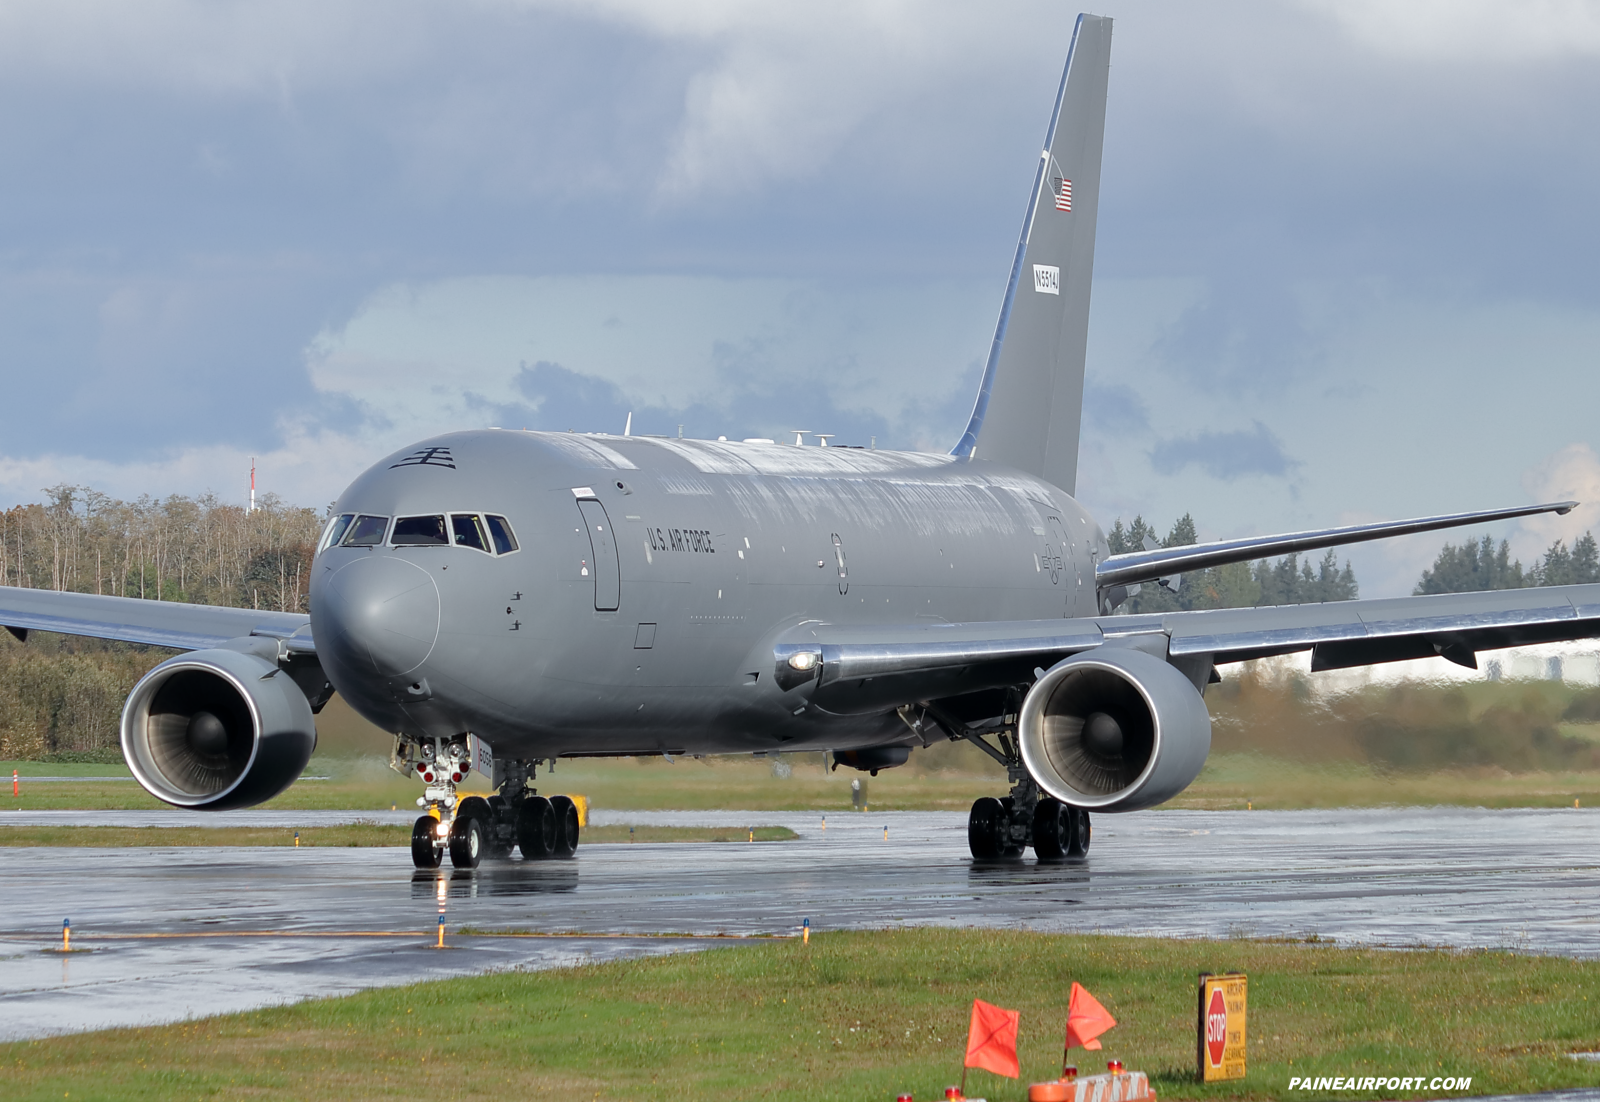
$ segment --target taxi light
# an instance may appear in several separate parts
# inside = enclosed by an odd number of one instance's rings
[[[458,772],[451,774],[452,782],[460,782],[462,779],[462,774]]]
[[[450,831],[450,824],[441,820],[436,829],[437,835],[442,838],[447,837]]]
[[[807,651],[802,651],[792,654],[788,659],[788,664],[791,669],[802,672],[814,669],[818,662],[819,657],[815,652]]]

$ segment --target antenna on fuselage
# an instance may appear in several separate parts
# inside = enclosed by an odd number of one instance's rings
[[[796,437],[794,444],[796,446],[803,446],[803,437],[811,432],[811,430],[792,430],[785,430],[794,433]]]
[[[624,437],[631,436],[631,430],[632,412],[628,411],[623,434]]]

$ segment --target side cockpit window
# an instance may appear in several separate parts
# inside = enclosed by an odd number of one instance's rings
[[[388,517],[359,515],[349,525],[342,542],[344,546],[355,546],[372,547],[381,543],[388,526]]]
[[[319,552],[338,543],[355,518],[355,514],[342,514],[331,519],[325,529],[324,535],[318,546]]]
[[[473,548],[480,551],[489,552],[482,522],[477,514],[451,514],[451,521],[454,545]]]
[[[390,542],[395,546],[425,546],[446,545],[450,542],[446,534],[445,519],[443,515],[401,517],[396,519]]]
[[[490,534],[497,554],[507,554],[518,550],[518,545],[509,523],[505,517],[489,514],[486,518]]]

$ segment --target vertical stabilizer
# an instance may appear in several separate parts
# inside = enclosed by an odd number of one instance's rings
[[[1033,473],[1075,494],[1089,310],[1112,26],[1110,17],[1079,15],[996,329],[969,427],[951,454],[980,457]]]

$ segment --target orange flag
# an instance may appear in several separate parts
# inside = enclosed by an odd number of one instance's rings
[[[1003,1009],[983,1001],[974,999],[964,1067],[981,1068],[1006,1077],[1018,1078],[1020,1074],[1017,1047],[1020,1012]]]
[[[1097,1037],[1117,1024],[1115,1020],[1096,999],[1079,984],[1074,981],[1071,990],[1065,1041],[1066,1048],[1081,1046],[1088,1050],[1098,1050],[1102,1047]]]

